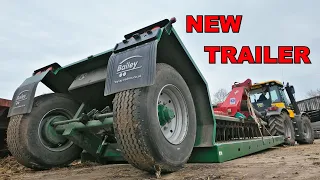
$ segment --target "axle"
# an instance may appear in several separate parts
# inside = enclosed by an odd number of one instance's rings
[[[104,128],[105,126],[112,125],[113,123],[113,119],[112,117],[108,117],[103,120],[104,121],[96,120],[91,120],[84,124],[83,123],[78,121],[74,121],[70,122],[71,120],[68,122],[70,123],[58,125],[55,129],[57,132],[63,134],[64,131],[68,129],[86,130],[95,129]]]
[[[52,125],[55,126],[67,124],[75,122],[82,122],[83,118],[84,117],[79,117],[81,118],[72,119],[64,121],[61,121],[53,122]],[[107,118],[113,117],[113,113],[107,113],[103,114],[100,114],[94,115],[91,121],[94,120],[99,120],[101,121]],[[89,119],[88,123],[90,121]]]

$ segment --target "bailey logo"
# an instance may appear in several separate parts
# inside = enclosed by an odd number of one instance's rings
[[[21,92],[20,92],[17,97],[15,101],[15,105],[17,106],[23,101],[27,100],[28,98],[27,97],[29,90],[25,90]]]
[[[138,60],[133,62],[127,61],[134,58],[142,58],[142,56],[138,55],[133,55],[135,56],[131,56],[125,59],[120,62],[117,69],[117,75],[118,73],[119,77],[123,77],[126,76],[127,72],[130,71],[138,69],[142,67],[143,66],[137,66],[139,62]]]

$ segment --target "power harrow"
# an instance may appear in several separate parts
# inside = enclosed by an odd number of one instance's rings
[[[213,108],[208,92],[207,83],[174,29],[172,25],[176,20],[172,18],[161,21],[128,34],[124,36],[124,40],[117,44],[113,49],[91,56],[73,64],[63,67],[55,63],[35,71],[32,76],[24,81],[16,91],[13,97],[13,102],[8,115],[11,119],[8,129],[8,145],[11,152],[18,162],[33,169],[46,169],[67,165],[81,156],[82,160],[91,160],[103,163],[127,162],[137,168],[150,172],[171,172],[179,170],[188,162],[223,162],[272,147],[284,143],[283,135],[271,136],[264,129],[264,121],[261,117],[250,105],[247,94],[247,89],[250,85],[251,81],[235,84],[225,102]],[[35,91],[40,81],[55,93],[35,97]]]

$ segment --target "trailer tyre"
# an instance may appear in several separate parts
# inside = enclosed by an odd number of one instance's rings
[[[305,115],[301,117],[302,123],[302,128],[303,132],[301,133],[303,136],[303,138],[296,141],[300,144],[313,144],[314,140],[315,136],[314,138],[314,133],[311,123],[310,119],[306,116]]]
[[[291,146],[295,145],[295,133],[292,121],[288,114],[282,111],[280,115],[273,115],[269,118],[268,123],[269,129],[270,127],[270,132],[272,136],[276,136],[283,135],[285,138],[284,144],[287,145]]]
[[[33,108],[30,114],[12,116],[9,123],[7,134],[7,139],[8,147],[10,151],[19,163],[27,167],[38,170],[49,169],[55,167],[61,167],[69,164],[80,156],[81,148],[80,148],[67,139],[58,134],[56,134],[52,127],[48,124],[53,121],[65,120],[70,118],[71,119],[76,112],[79,106],[77,103],[67,96],[63,94],[58,94],[48,94],[36,97],[33,104]]]
[[[113,102],[114,108],[114,128],[117,141],[126,160],[135,167],[150,172],[172,172],[181,169],[188,160],[191,154],[195,142],[196,130],[196,118],[195,109],[190,91],[186,83],[180,74],[173,68],[166,64],[158,63],[156,69],[156,80],[154,85],[147,87],[123,91],[116,94]]]

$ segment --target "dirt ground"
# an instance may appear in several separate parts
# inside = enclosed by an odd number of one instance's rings
[[[162,174],[160,179],[172,179],[176,180],[183,179],[201,179],[205,180],[218,179],[248,179],[252,180],[271,179],[288,179],[292,180],[303,179],[308,179],[313,180],[320,179],[320,140],[316,140],[314,145],[299,145],[292,147],[276,147],[256,154],[219,164],[187,164],[185,168],[177,172],[169,174]],[[19,165],[11,156],[0,161],[0,179],[6,180],[11,179],[22,180],[20,179],[31,180],[47,180],[51,179],[60,180],[93,180],[120,179],[124,180],[133,179],[156,179],[155,175],[138,170],[127,164],[115,165],[104,165],[104,166],[92,164],[75,164],[67,168],[57,169],[46,171],[36,172]]]

